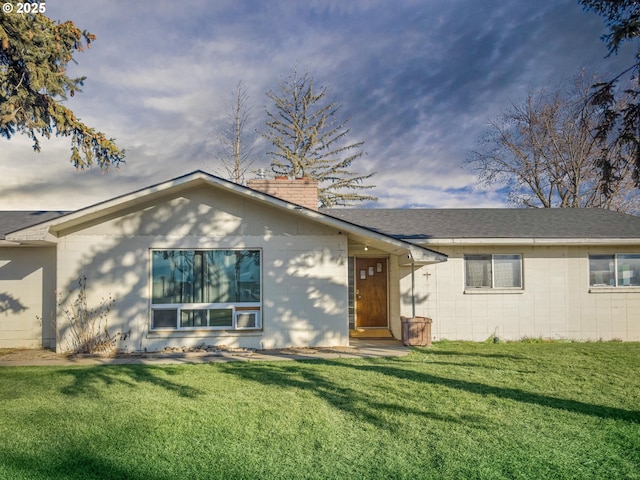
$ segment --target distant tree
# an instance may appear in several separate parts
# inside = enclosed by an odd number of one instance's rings
[[[629,67],[616,75],[608,81],[595,83],[590,102],[600,110],[600,118],[595,130],[598,141],[604,146],[599,165],[603,178],[602,189],[608,196],[614,192],[612,188],[620,175],[627,172],[626,163],[632,163],[632,177],[636,186],[640,185],[640,49],[638,48]],[[617,54],[622,44],[640,37],[640,3],[635,0],[579,0],[585,10],[595,12],[603,17],[609,32],[600,38],[607,43],[608,55]],[[620,80],[630,77],[633,81],[632,85],[620,86]],[[621,156],[618,154],[621,150],[626,154]]]
[[[581,75],[569,92],[540,90],[530,93],[522,104],[515,104],[490,125],[486,134],[479,142],[480,148],[472,152],[467,161],[471,169],[477,172],[479,182],[483,187],[500,186],[506,190],[510,205],[530,207],[595,207],[627,212],[640,212],[640,197],[635,195],[629,162],[619,162],[620,174],[608,181],[609,194],[605,195],[602,188],[603,180],[598,167],[603,148],[593,135],[598,116],[598,109],[588,102],[590,87]]]
[[[230,100],[227,104],[227,114],[220,133],[220,150],[217,156],[221,164],[226,178],[238,184],[244,184],[245,176],[253,164],[253,151],[248,137],[247,126],[251,119],[248,93],[240,80],[230,96]]]
[[[376,186],[363,183],[377,173],[360,174],[352,172],[350,168],[353,162],[363,156],[361,148],[365,142],[350,143],[347,138],[351,130],[345,127],[348,120],[342,121],[338,120],[339,107],[334,101],[326,102],[327,89],[323,86],[316,94],[313,79],[307,72],[300,77],[295,71],[289,78],[280,82],[278,92],[268,91],[267,96],[273,103],[274,110],[267,109],[266,129],[262,135],[273,144],[275,150],[267,153],[272,157],[271,168],[276,175],[313,178],[319,181],[319,207],[345,206],[369,200],[376,201],[376,197],[359,193],[363,190],[370,190]]]
[[[116,166],[124,160],[124,151],[119,149],[112,139],[82,123],[71,110],[63,105],[63,101],[79,92],[85,78],[69,78],[66,73],[67,64],[73,60],[73,54],[84,51],[84,44],[89,47],[95,36],[78,28],[70,21],[62,23],[54,22],[42,13],[14,13],[0,13],[0,135],[9,139],[16,133],[26,134],[33,142],[33,149],[39,152],[41,148],[38,136],[50,138],[52,133],[71,138],[71,162],[77,168],[82,169],[97,164],[102,169],[107,169],[112,165]]]

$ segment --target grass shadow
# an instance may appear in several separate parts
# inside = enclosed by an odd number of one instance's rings
[[[62,388],[61,393],[70,396],[93,395],[100,395],[101,386],[122,385],[134,388],[142,384],[146,384],[161,388],[185,398],[195,398],[203,392],[199,389],[172,381],[165,377],[179,374],[178,369],[166,366],[136,365],[123,364],[115,366],[99,366],[62,369],[61,373],[72,378],[72,383]]]
[[[244,380],[285,389],[296,390],[312,393],[335,408],[360,420],[365,421],[377,427],[392,430],[400,427],[391,420],[396,414],[421,416],[440,421],[464,423],[465,425],[481,426],[483,419],[472,415],[443,415],[429,410],[429,402],[423,402],[421,408],[415,408],[405,404],[402,390],[393,391],[391,387],[379,386],[377,392],[368,392],[358,388],[353,388],[332,380],[327,375],[317,374],[317,366],[352,367],[345,363],[326,360],[306,360],[287,362],[253,362],[249,364],[233,363],[219,365],[220,371]]]
[[[496,371],[500,369],[497,366],[493,365],[488,365],[480,363],[462,362],[450,362],[437,360],[433,360],[428,362],[429,365],[446,366],[460,368],[481,369],[491,371]],[[524,374],[536,374],[535,370],[531,369],[527,369],[515,368],[511,367],[510,370],[516,372]],[[423,362],[418,364],[424,364]]]
[[[385,365],[366,365],[344,364],[340,363],[341,366],[360,371],[374,371],[379,374],[383,374],[398,379],[409,380],[427,385],[436,385],[480,395],[488,395],[503,399],[508,399],[523,403],[537,405],[606,419],[621,420],[640,424],[640,411],[623,409],[592,404],[571,399],[565,399],[527,391],[523,389],[493,386],[484,383],[444,377],[417,371]]]
[[[154,480],[162,480],[167,477],[151,475],[147,472],[139,473],[132,471],[130,463],[121,461],[112,461],[102,458],[97,455],[88,455],[86,451],[65,449],[61,451],[45,451],[17,453],[13,450],[6,451],[0,451],[2,459],[3,470],[11,472],[19,478],[36,478],[42,480],[57,480],[61,479],[70,480],[103,479]]]
[[[465,418],[443,415],[430,411],[427,403],[420,409],[409,407],[396,399],[402,396],[402,392],[389,392],[388,398],[381,400],[380,392],[368,392],[359,388],[352,388],[333,381],[327,376],[318,374],[311,369],[306,369],[299,361],[285,364],[266,363],[228,364],[223,367],[223,371],[243,379],[267,385],[310,392],[342,411],[363,419],[377,426],[394,427],[386,423],[385,419],[389,413],[402,413],[428,417],[444,421],[469,422],[474,417]],[[364,364],[347,361],[321,360],[310,362],[305,360],[305,365],[315,364],[351,369],[357,372],[373,373],[386,376],[394,380],[406,380],[422,385],[420,391],[427,391],[429,386],[440,386],[482,396],[488,396],[606,419],[640,423],[640,411],[594,404],[574,399],[561,398],[516,388],[496,386],[481,382],[446,377],[400,367],[405,361],[390,359],[386,359],[384,363],[374,360]],[[393,385],[393,381],[386,384]]]
[[[415,350],[421,352],[427,352],[431,356],[440,356],[463,357],[472,357],[496,359],[517,360],[526,360],[527,356],[516,355],[512,354],[494,353],[466,352],[460,352],[459,350],[451,349],[443,349],[441,345],[439,350],[434,350],[432,349],[426,350],[420,347],[414,347]]]

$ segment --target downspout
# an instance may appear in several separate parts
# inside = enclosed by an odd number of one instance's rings
[[[416,318],[416,312],[415,291],[415,263],[412,258],[411,267],[411,287],[412,309],[412,318]]]

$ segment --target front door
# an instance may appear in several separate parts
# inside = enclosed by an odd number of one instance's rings
[[[388,279],[387,258],[356,258],[355,285],[356,327],[361,328],[387,328],[388,325],[387,286]]]

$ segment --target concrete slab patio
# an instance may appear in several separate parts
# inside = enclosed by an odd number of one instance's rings
[[[214,352],[157,352],[125,354],[113,356],[91,355],[59,355],[47,350],[26,350],[0,351],[0,366],[63,366],[137,364],[194,364],[198,363],[266,361],[308,360],[353,358],[399,357],[407,355],[411,350],[396,339],[351,339],[351,345],[347,347],[305,348],[293,348],[273,350],[222,350]]]

